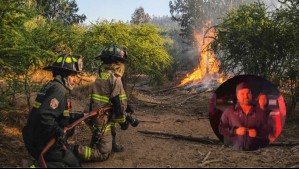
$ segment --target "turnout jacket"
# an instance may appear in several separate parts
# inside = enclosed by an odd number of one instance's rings
[[[113,109],[109,113],[109,122],[119,123],[123,123],[126,121],[125,116],[125,111],[127,107],[127,97],[122,84],[121,77],[118,75],[112,70],[107,70],[100,73],[95,81],[95,82],[92,88],[91,96],[90,110],[94,110],[99,107],[106,106],[111,106],[112,104]],[[117,100],[115,101],[112,100]]]
[[[35,102],[31,111],[26,125],[22,131],[23,137],[26,147],[31,155],[35,157],[39,155],[42,150],[49,140],[54,137],[63,135],[63,128],[69,124],[69,110],[71,107],[69,96],[69,90],[65,87],[65,83],[60,75],[58,75],[41,89],[36,98]]]

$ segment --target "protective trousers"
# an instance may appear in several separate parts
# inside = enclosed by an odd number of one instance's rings
[[[78,146],[78,155],[79,159],[85,162],[94,161],[99,162],[104,161],[108,159],[111,152],[112,146],[112,136],[110,130],[109,132],[105,132],[105,134],[101,137],[96,145],[97,146],[92,147],[88,146]]]
[[[58,168],[67,167],[81,167],[81,165],[79,161],[72,151],[63,147],[53,147],[46,153],[44,157],[46,162],[47,162],[48,167],[52,168],[53,167],[60,167]]]
[[[121,145],[116,143],[116,127],[114,122],[111,126],[112,141],[112,151],[115,152],[124,152],[124,147]]]

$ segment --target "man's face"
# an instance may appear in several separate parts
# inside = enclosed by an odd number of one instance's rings
[[[267,96],[265,95],[260,95],[259,100],[258,99],[260,107],[265,107],[267,104]]]
[[[237,99],[240,105],[250,105],[250,101],[252,100],[252,96],[251,91],[247,88],[243,88],[245,89],[241,89],[237,91]]]
[[[73,73],[69,75],[67,81],[68,79],[69,88],[72,90],[74,88],[78,81],[78,78],[76,73]]]

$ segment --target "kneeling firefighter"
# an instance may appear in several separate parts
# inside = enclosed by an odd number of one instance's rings
[[[90,146],[79,146],[75,147],[75,151],[79,158],[83,161],[104,161],[108,159],[110,154],[112,150],[116,152],[123,151],[123,147],[116,144],[115,138],[116,134],[115,129],[115,125],[116,123],[120,124],[122,130],[126,130],[130,124],[135,127],[140,123],[130,115],[134,111],[127,107],[127,97],[125,91],[123,87],[122,79],[121,79],[124,73],[124,64],[127,60],[127,54],[126,49],[116,46],[108,46],[102,51],[100,55],[96,58],[101,60],[103,63],[99,69],[99,74],[93,85],[90,97],[90,104],[88,108],[88,112],[95,111],[100,107],[107,106],[112,106],[112,109],[105,112],[97,117],[86,120],[86,124],[90,127],[93,133]],[[128,116],[126,112],[130,113]]]
[[[62,140],[62,139],[65,134],[63,128],[67,126],[71,123],[70,112],[71,105],[70,98],[70,92],[74,87],[77,82],[77,74],[80,73],[78,67],[78,63],[76,58],[68,54],[69,55],[61,56],[50,66],[43,69],[51,72],[52,71],[54,79],[48,83],[41,89],[36,98],[35,102],[31,111],[26,126],[22,129],[22,134],[25,145],[30,155],[34,157],[35,160],[38,160],[40,154],[49,141],[55,136],[58,141],[45,153],[44,158],[48,166],[49,167],[80,167],[81,165],[79,161],[72,151],[66,148]]]

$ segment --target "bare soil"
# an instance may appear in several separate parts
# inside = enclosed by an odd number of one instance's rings
[[[188,168],[207,167],[299,167],[299,145],[293,145],[289,146],[283,145],[271,145],[258,151],[244,152],[236,151],[224,146],[221,142],[217,142],[218,139],[212,131],[208,117],[208,108],[209,100],[212,94],[211,92],[199,92],[190,90],[172,89],[168,85],[169,90],[165,91],[154,90],[146,85],[141,84],[134,88],[133,92],[128,91],[130,101],[134,107],[135,111],[134,117],[141,121],[139,125],[135,128],[131,126],[125,131],[117,129],[117,142],[125,146],[125,152],[117,153],[112,153],[109,159],[104,162],[84,163],[83,167],[94,167],[123,168],[130,167],[139,168],[144,167],[149,168],[151,167],[156,168],[160,167],[167,168],[179,168],[188,167]],[[26,120],[28,114],[21,111],[1,110],[4,114],[0,122],[0,167],[22,167],[24,160],[30,158],[24,147],[20,131]],[[299,124],[294,120],[288,120],[281,135],[275,142],[282,143],[299,142]],[[83,144],[88,144],[90,140],[91,134],[88,128],[85,124],[80,124],[76,130],[76,135],[70,140]],[[195,137],[202,137],[216,144],[212,144],[204,142],[185,140],[167,136],[141,133],[140,131],[153,131]],[[83,111],[87,100],[75,98],[73,100],[73,109],[77,111]],[[14,112],[17,116],[11,116]]]

